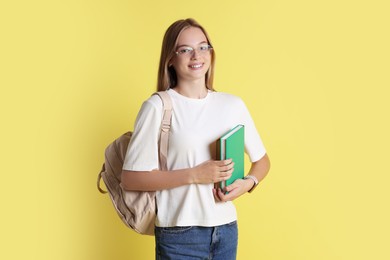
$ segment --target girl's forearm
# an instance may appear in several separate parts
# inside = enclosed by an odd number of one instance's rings
[[[183,185],[187,185],[192,183],[191,172],[191,168],[179,170],[169,171],[162,171],[158,170],[148,171],[130,171],[124,170],[122,171],[121,182],[122,187],[126,190],[143,191],[153,191],[173,188],[178,187]]]

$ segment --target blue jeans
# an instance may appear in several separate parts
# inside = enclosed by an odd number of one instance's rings
[[[236,258],[238,239],[238,231],[236,221],[227,224],[214,227],[201,227],[197,226],[177,227],[168,227],[170,228],[158,227],[155,228],[156,253],[156,260],[188,260],[192,259],[227,260],[235,260]]]

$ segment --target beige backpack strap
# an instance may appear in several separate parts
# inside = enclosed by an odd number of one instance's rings
[[[100,183],[102,178],[102,174],[104,171],[104,165],[103,163],[103,168],[99,174],[98,173],[97,183],[97,187],[100,193],[104,194],[108,192],[104,190],[100,187]]]
[[[159,156],[160,170],[165,170],[166,172],[167,168],[168,142],[170,129],[171,126],[172,108],[173,110],[171,98],[167,92],[165,91],[161,91],[159,92],[154,93],[158,95],[159,95],[162,100],[163,104],[163,115],[161,125],[160,137],[159,150]]]

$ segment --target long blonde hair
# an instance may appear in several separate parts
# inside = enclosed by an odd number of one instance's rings
[[[190,27],[196,27],[202,30],[207,39],[208,43],[212,46],[210,39],[206,31],[198,22],[191,18],[176,21],[169,27],[165,33],[163,40],[159,65],[157,87],[157,91],[163,91],[176,86],[177,82],[177,76],[173,66],[169,66],[169,63],[173,57],[174,57],[178,39],[182,31]],[[214,65],[215,63],[215,53],[214,48],[211,54],[211,60],[210,67],[206,75],[205,80],[205,84],[208,89],[213,90]]]

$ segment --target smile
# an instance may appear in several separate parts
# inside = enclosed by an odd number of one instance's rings
[[[190,68],[197,69],[203,67],[203,64],[192,64],[194,65],[189,65]]]

